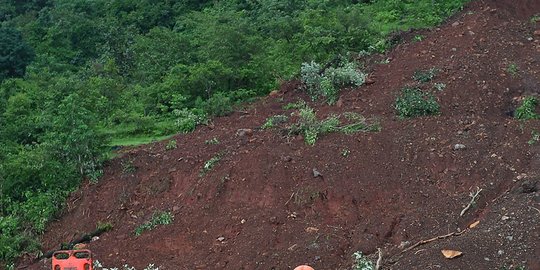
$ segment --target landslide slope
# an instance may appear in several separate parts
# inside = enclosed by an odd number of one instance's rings
[[[247,110],[219,118],[189,134],[174,136],[178,148],[167,150],[164,142],[121,151],[119,156],[107,164],[104,176],[98,184],[87,184],[72,195],[62,217],[50,225],[42,240],[44,252],[95,229],[97,223],[112,223],[113,229],[87,245],[104,265],[120,267],[126,263],[141,269],[149,263],[160,265],[162,269],[291,269],[298,264],[307,263],[318,269],[351,269],[353,252],[361,251],[376,260],[378,247],[383,249],[383,269],[511,269],[523,266],[539,270],[540,200],[537,190],[540,164],[540,143],[530,144],[532,130],[540,130],[540,123],[536,120],[523,122],[514,119],[511,114],[524,96],[538,95],[540,91],[540,44],[540,23],[530,19],[540,12],[540,2],[533,0],[474,1],[474,2],[439,28],[401,35],[404,40],[411,40],[414,35],[424,35],[423,40],[402,43],[381,58],[383,63],[369,65],[372,83],[345,91],[336,107],[310,102],[320,118],[336,113],[355,112],[380,122],[381,131],[348,135],[337,133],[321,136],[314,146],[305,145],[301,136],[286,137],[277,129],[259,129],[268,117],[279,114],[290,115],[295,110],[284,110],[282,106],[300,99],[309,100],[292,82],[283,85],[278,96],[268,97],[250,106]],[[392,106],[402,87],[419,84],[412,78],[416,70],[438,69],[433,81],[420,85],[424,89],[431,89],[436,82],[441,89],[434,92],[442,110],[441,115],[399,120]],[[174,216],[174,222],[134,236],[134,230],[150,218],[155,211],[170,211]],[[421,240],[462,230],[478,219],[479,225],[459,235],[437,240],[404,252],[405,248]],[[469,193],[478,187],[482,189],[477,201],[462,217],[460,213],[470,200]],[[455,249],[464,252],[461,257],[449,260],[442,256],[440,249]],[[221,159],[203,176],[201,171],[207,161],[219,155]],[[49,269],[49,261],[31,264],[27,269]],[[246,134],[239,134],[238,129],[252,129]],[[465,145],[464,149],[453,149],[456,144]],[[205,143],[216,138],[219,144]]]

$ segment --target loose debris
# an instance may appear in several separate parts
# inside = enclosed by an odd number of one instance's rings
[[[461,251],[451,250],[441,250],[442,253],[444,257],[448,259],[452,259],[461,256],[463,253]]]

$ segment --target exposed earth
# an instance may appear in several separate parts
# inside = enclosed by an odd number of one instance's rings
[[[167,141],[119,151],[119,156],[107,163],[103,178],[96,184],[88,183],[72,195],[62,216],[50,225],[42,239],[44,253],[97,228],[97,223],[110,223],[114,228],[88,244],[96,259],[110,267],[128,264],[140,269],[151,263],[163,269],[289,269],[306,263],[317,269],[351,269],[355,252],[360,251],[376,262],[381,248],[381,269],[540,269],[540,142],[535,142],[531,132],[540,130],[540,120],[520,121],[511,116],[523,97],[540,95],[540,22],[532,17],[540,12],[540,0],[487,0],[473,2],[438,28],[401,34],[402,42],[386,55],[375,56],[368,61],[369,84],[343,91],[338,105],[330,106],[318,101],[309,103],[320,119],[334,113],[355,112],[380,123],[381,131],[350,134],[333,133],[321,136],[313,147],[305,144],[301,136],[286,137],[279,129],[260,129],[267,118],[274,115],[290,115],[296,110],[284,110],[282,106],[301,99],[309,101],[296,82],[285,82],[278,93],[258,101],[189,134],[174,136],[178,148],[166,150]],[[441,107],[441,115],[407,119],[397,118],[393,105],[402,87],[419,84],[422,89],[433,91]],[[174,216],[173,222],[135,236],[134,229],[150,219],[155,211],[170,211]],[[433,81],[420,84],[412,78],[416,70],[438,69]],[[18,265],[25,269],[50,269],[50,260],[30,263],[28,258]],[[200,174],[205,163],[218,154],[222,158],[205,175]],[[449,260],[440,252],[444,249],[462,251],[461,256]],[[460,215],[471,200],[470,193],[482,189],[470,208]],[[446,235],[442,238],[411,247],[420,241]],[[208,144],[215,137],[219,144]]]

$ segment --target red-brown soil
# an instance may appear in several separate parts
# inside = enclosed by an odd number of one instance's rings
[[[336,133],[322,136],[313,147],[306,145],[301,137],[286,138],[277,130],[259,128],[270,115],[293,113],[282,109],[282,105],[307,97],[295,88],[294,82],[284,84],[278,97],[269,97],[249,106],[246,111],[215,119],[211,126],[204,126],[189,134],[176,136],[177,149],[166,150],[164,142],[126,150],[107,164],[104,176],[98,184],[87,184],[72,195],[62,217],[50,225],[42,240],[44,252],[95,229],[97,222],[110,223],[115,227],[88,245],[103,264],[118,267],[127,263],[141,269],[151,263],[170,269],[291,269],[300,264],[310,264],[316,269],[351,269],[353,252],[361,251],[376,261],[378,247],[382,250],[382,269],[521,269],[540,269],[540,176],[540,143],[530,144],[532,130],[540,130],[540,121],[518,121],[511,116],[522,97],[540,94],[540,35],[534,33],[540,24],[531,22],[531,16],[540,12],[540,0],[487,0],[474,2],[439,28],[403,35],[406,40],[419,33],[425,36],[423,41],[402,43],[380,59],[390,59],[389,63],[370,66],[370,77],[376,82],[343,92],[339,107],[310,103],[321,118],[333,113],[353,111],[380,121],[382,131],[347,135]],[[420,86],[427,91],[435,83],[444,83],[447,87],[435,93],[441,106],[441,115],[411,119],[398,119],[392,106],[402,86],[417,84],[412,78],[415,70],[439,69],[434,81]],[[174,213],[174,222],[136,236],[133,231],[159,209]],[[473,221],[480,221],[479,225],[458,235],[434,241],[403,252],[409,246],[421,240],[466,229]],[[483,189],[476,204],[461,217],[460,213],[470,200],[469,193],[478,187]],[[203,177],[200,172],[205,162],[221,152],[223,158]],[[444,259],[441,249],[461,250],[464,255],[453,259]],[[26,269],[48,269],[50,262],[45,260],[32,265]],[[519,68],[514,76],[506,70],[513,63]],[[252,134],[238,135],[238,129],[253,129]],[[204,142],[215,137],[220,143],[215,145]],[[454,150],[454,144],[463,144],[467,148]],[[314,178],[313,169],[323,175]]]

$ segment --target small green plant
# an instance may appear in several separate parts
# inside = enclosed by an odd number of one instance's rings
[[[379,61],[378,63],[381,64],[389,64],[390,62],[390,58],[386,58],[384,59]]]
[[[348,157],[351,152],[349,149],[346,148],[341,151],[341,155],[344,157]]]
[[[354,263],[352,269],[355,270],[374,270],[375,268],[372,261],[369,260],[362,252],[358,251],[354,253],[353,254]]]
[[[221,159],[223,155],[223,153],[219,153],[204,163],[203,167],[198,175],[202,177],[203,176],[207,173],[212,170],[212,169]]]
[[[178,148],[177,147],[177,141],[175,140],[169,140],[165,147],[166,150],[170,150]]]
[[[159,225],[166,225],[171,224],[174,218],[174,217],[170,212],[158,211],[159,212],[154,212],[150,220],[137,227],[134,232],[136,236],[139,236],[145,231],[151,230],[155,228]]]
[[[413,75],[413,79],[421,83],[425,83],[430,81],[434,79],[438,72],[438,70],[434,68],[430,68],[432,69],[424,70],[419,70],[415,71]]]
[[[425,36],[421,35],[416,35],[413,37],[413,41],[418,42],[420,42],[424,40]]]
[[[218,139],[214,137],[215,138],[210,139],[205,141],[205,144],[210,145],[216,145],[220,143]]]
[[[300,100],[294,103],[289,103],[283,106],[283,110],[299,109],[303,108],[308,107],[307,103],[303,100]]]
[[[288,121],[288,117],[284,115],[276,115],[268,118],[262,126],[261,128],[266,129],[273,128],[280,124],[284,123]]]
[[[402,118],[419,117],[417,116],[435,115],[439,114],[440,110],[440,106],[437,102],[432,94],[424,92],[418,88],[411,88],[407,87],[402,90],[401,95],[397,97],[395,104],[395,108],[398,116]]]
[[[132,159],[124,159],[126,160],[122,160],[121,164],[122,168],[122,173],[125,174],[131,174],[135,172],[136,171],[136,167],[134,166],[133,161]]]
[[[531,138],[528,142],[529,145],[532,145],[538,143],[540,140],[540,133],[538,131],[534,130],[531,133]]]
[[[519,120],[524,120],[539,119],[540,117],[536,112],[536,108],[538,104],[538,100],[534,97],[530,96],[525,98],[520,106],[515,110],[514,117]]]
[[[442,83],[435,83],[433,86],[433,88],[437,90],[438,91],[442,91],[446,88],[446,84]]]
[[[540,14],[535,14],[537,15],[533,15],[530,20],[530,22],[534,24],[540,21]]]
[[[516,77],[518,75],[519,71],[519,67],[514,63],[510,63],[512,64],[509,64],[506,70],[512,77]]]

